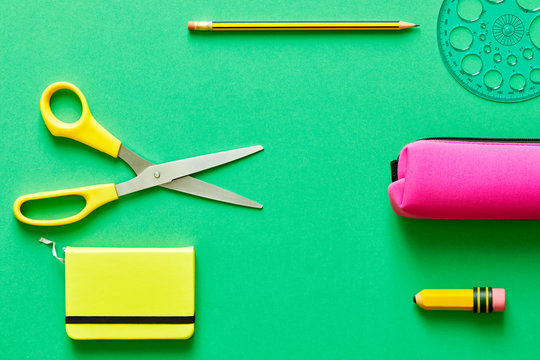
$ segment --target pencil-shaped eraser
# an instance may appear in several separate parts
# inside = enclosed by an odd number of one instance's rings
[[[504,312],[505,310],[505,289],[499,288],[494,288],[493,290],[492,288],[493,309],[494,312]]]
[[[472,289],[427,289],[423,290],[414,296],[413,300],[417,305],[426,310],[445,310],[468,311],[472,311],[476,313],[501,312],[505,312],[505,289],[500,288],[482,287],[475,287]]]

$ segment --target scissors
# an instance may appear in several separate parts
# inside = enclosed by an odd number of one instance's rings
[[[263,147],[259,145],[205,155],[159,164],[155,164],[141,157],[130,150],[98,123],[91,114],[86,99],[80,90],[73,84],[66,82],[56,82],[46,88],[41,97],[40,104],[41,112],[45,123],[51,133],[55,136],[65,137],[78,141],[114,157],[122,159],[135,173],[136,177],[128,181],[117,184],[104,184],[64,190],[45,192],[21,196],[15,201],[13,209],[16,218],[20,221],[31,225],[52,226],[69,224],[83,219],[95,209],[120,197],[134,192],[157,186],[213,200],[254,208],[262,208],[261,204],[216,186],[197,179],[189,175],[231,162],[263,150]],[[77,195],[84,197],[86,203],[84,208],[77,214],[62,219],[46,220],[31,219],[22,214],[21,207],[25,202],[35,200],[70,196]],[[72,123],[61,122],[53,113],[50,106],[51,97],[57,90],[67,89],[73,91],[78,97],[82,105],[82,115],[76,122]]]

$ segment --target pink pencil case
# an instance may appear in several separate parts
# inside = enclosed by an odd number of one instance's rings
[[[406,217],[448,219],[540,219],[540,139],[445,138],[429,138],[413,142],[403,148],[397,160],[391,162],[392,182],[388,189],[391,206],[396,214]]]

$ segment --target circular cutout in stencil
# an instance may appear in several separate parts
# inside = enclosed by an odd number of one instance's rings
[[[534,69],[539,68],[540,51],[540,11],[523,10],[528,6],[535,6],[533,0],[443,0],[439,14],[437,26],[438,43],[441,57],[448,71],[460,85],[474,94],[493,101],[504,102],[516,102],[534,98],[540,95],[540,83],[532,81],[540,75]]]
[[[462,68],[464,72],[472,76],[476,76],[477,75],[481,72],[483,65],[481,58],[477,55],[475,54],[470,54],[466,56],[465,56],[462,61]]]
[[[454,49],[461,51],[465,51],[465,50],[469,49],[473,41],[473,37],[472,33],[468,28],[461,26],[455,28],[451,31],[449,39],[450,43]]]
[[[523,91],[525,87],[526,83],[526,79],[523,75],[519,74],[515,74],[511,76],[510,81],[510,87],[515,90],[518,91]]]
[[[540,68],[534,68],[536,69],[532,69],[529,75],[529,78],[532,82],[536,84],[540,84]]]
[[[528,11],[532,11],[532,12],[540,10],[540,1],[536,0],[516,0],[519,6],[523,9]]]
[[[495,90],[499,89],[502,85],[503,81],[503,78],[500,72],[496,70],[489,70],[484,76],[484,83],[487,88],[491,90]]]
[[[534,53],[532,49],[528,48],[527,48],[523,50],[523,57],[527,60],[532,60],[534,56]]]
[[[529,32],[530,34],[530,39],[536,48],[540,49],[540,16],[539,16],[535,18],[531,24]]]
[[[482,4],[480,0],[458,0],[457,5],[457,12],[460,18],[465,21],[473,22],[479,19],[482,13],[483,9]]]

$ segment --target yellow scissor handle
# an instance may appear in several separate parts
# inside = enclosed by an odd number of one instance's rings
[[[87,102],[81,91],[73,84],[66,82],[58,82],[52,84],[46,88],[41,97],[40,105],[42,116],[47,127],[53,135],[72,139],[81,142],[98,150],[117,158],[120,148],[121,142],[112,135],[97,122],[92,116]],[[82,115],[75,123],[65,123],[58,119],[53,113],[50,106],[50,99],[57,90],[67,89],[73,91],[78,97],[82,105]]]
[[[73,223],[82,219],[94,210],[99,207],[118,198],[117,192],[114,184],[105,184],[65,190],[52,191],[26,195],[20,197],[14,202],[13,210],[16,218],[20,221],[27,224],[41,226],[55,226]],[[85,199],[86,203],[85,207],[77,214],[63,219],[45,220],[41,220],[31,219],[22,214],[21,207],[24,203],[28,201],[68,196],[75,195],[81,196]]]

